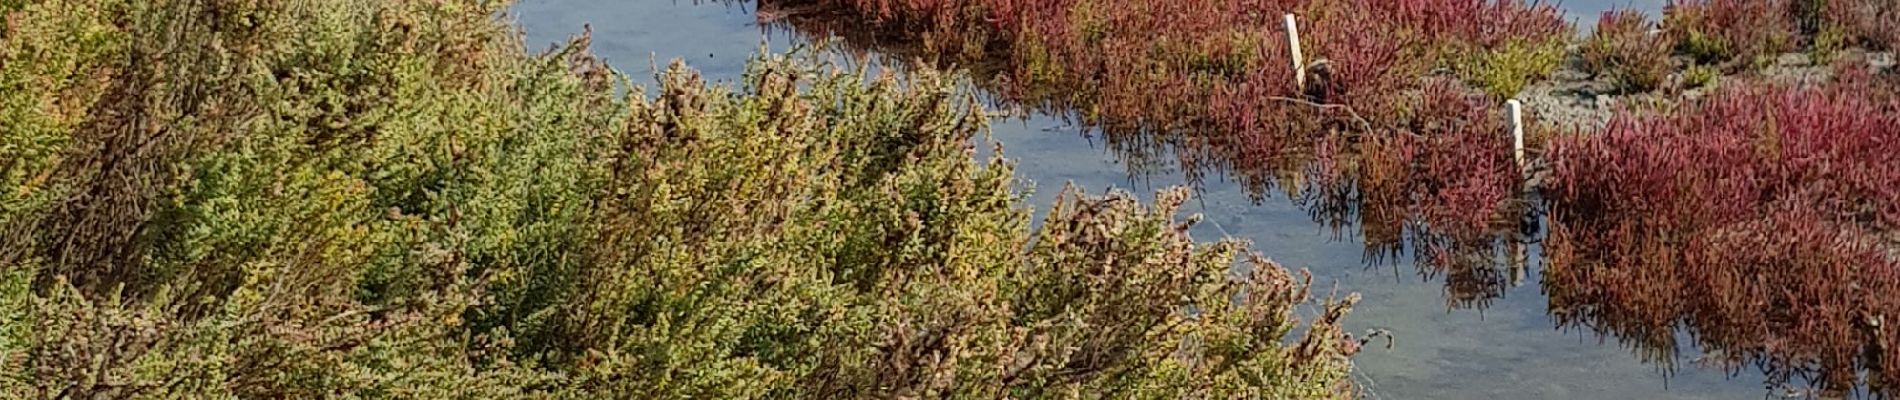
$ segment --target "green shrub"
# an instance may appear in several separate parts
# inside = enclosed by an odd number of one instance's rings
[[[1709,87],[1715,85],[1722,74],[1720,70],[1706,65],[1696,64],[1691,64],[1682,72],[1684,88],[1694,88]]]
[[[1453,54],[1469,54],[1457,59],[1459,63],[1457,70],[1465,80],[1493,97],[1506,98],[1515,96],[1531,83],[1549,76],[1561,66],[1565,51],[1562,41],[1549,41],[1541,42],[1522,40],[1507,40],[1501,47],[1485,50],[1470,49],[1454,50]]]
[[[977,163],[968,144],[988,123],[974,101],[955,95],[949,76],[865,79],[807,58],[769,57],[754,61],[737,87],[709,85],[681,64],[657,72],[657,87],[618,94],[623,78],[587,53],[587,35],[548,55],[527,56],[513,28],[496,21],[505,4],[482,1],[47,1],[11,9],[0,56],[0,185],[0,350],[0,393],[8,397],[245,398],[574,398],[1053,397],[1348,397],[1350,353],[1337,324],[1354,298],[1328,303],[1296,345],[1281,343],[1296,325],[1292,309],[1308,300],[1308,280],[1256,255],[1236,270],[1241,242],[1195,243],[1174,215],[1188,192],[1165,190],[1149,208],[1120,193],[1098,198],[1069,192],[1033,231],[1008,162]]]
[[[1812,42],[1807,52],[1813,62],[1818,65],[1831,63],[1838,59],[1841,52],[1847,48],[1849,41],[1847,34],[1837,27],[1826,27],[1817,32],[1812,38]]]

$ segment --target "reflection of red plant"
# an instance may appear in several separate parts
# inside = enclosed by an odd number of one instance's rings
[[[1894,328],[1882,320],[1900,317],[1900,265],[1891,242],[1879,236],[1900,226],[1900,102],[1871,99],[1863,93],[1871,86],[1850,81],[1829,89],[1745,88],[1719,94],[1697,109],[1678,115],[1616,117],[1604,131],[1588,136],[1560,139],[1549,146],[1553,169],[1546,195],[1552,210],[1545,283],[1553,312],[1564,326],[1587,326],[1618,336],[1665,359],[1673,356],[1675,327],[1687,327],[1705,349],[1720,350],[1717,361],[1730,368],[1757,363],[1779,384],[1799,377],[1828,390],[1853,388],[1858,370],[1868,370],[1875,391],[1890,395],[1900,381],[1900,359],[1875,355],[1890,354]]]
[[[1441,80],[1427,86],[1418,106],[1432,115],[1431,123],[1419,130],[1429,143],[1420,178],[1426,183],[1419,189],[1421,201],[1416,211],[1435,231],[1465,237],[1482,234],[1497,216],[1498,207],[1515,194],[1519,177],[1513,156],[1512,144],[1500,119],[1487,111],[1485,99],[1465,92],[1450,82]]]
[[[1359,171],[1358,189],[1360,196],[1358,213],[1362,239],[1367,244],[1366,259],[1376,261],[1399,256],[1404,246],[1404,229],[1410,219],[1407,212],[1412,186],[1408,184],[1411,168],[1417,156],[1420,141],[1409,135],[1385,135],[1366,138],[1361,148],[1364,153]],[[1339,187],[1353,187],[1341,183]]]

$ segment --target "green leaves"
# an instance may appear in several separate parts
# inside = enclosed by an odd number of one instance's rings
[[[3,148],[36,161],[5,165],[4,193],[35,193],[41,203],[7,203],[0,227],[24,237],[1,253],[0,362],[24,373],[0,375],[0,394],[31,396],[473,398],[549,397],[762,398],[861,396],[1023,397],[1245,394],[1307,398],[1345,395],[1347,364],[1333,315],[1313,326],[1302,350],[1281,347],[1307,283],[1259,258],[1242,278],[1230,274],[1240,243],[1195,244],[1172,217],[1187,192],[1170,190],[1152,210],[1120,194],[1104,198],[1068,194],[1041,231],[1033,231],[1009,162],[977,163],[970,144],[988,121],[974,101],[955,94],[955,78],[926,73],[870,80],[805,55],[762,55],[735,86],[711,85],[679,63],[657,74],[654,93],[617,94],[611,69],[587,54],[585,35],[551,55],[528,56],[488,3],[333,0],[313,3],[260,1],[218,8],[160,0],[116,19],[69,11],[79,3],[39,2],[15,13],[45,26],[82,26],[128,40],[67,43],[71,30],[8,29],[7,48],[55,43],[61,57],[6,58],[7,83],[55,89],[5,97],[7,143],[43,143]],[[109,87],[136,101],[69,109],[34,104],[103,101],[92,86]],[[148,54],[153,44],[191,47],[190,56],[129,63],[126,54]],[[118,144],[63,145],[102,137],[127,143],[158,139],[168,152],[149,154]],[[110,188],[111,202],[45,188]],[[128,159],[139,163],[104,167],[62,160]],[[117,257],[59,258],[73,248]],[[65,226],[92,228],[97,235],[70,235]],[[163,118],[120,119],[149,110]]]

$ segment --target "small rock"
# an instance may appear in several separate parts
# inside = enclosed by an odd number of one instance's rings
[[[1877,72],[1891,69],[1896,66],[1896,54],[1893,52],[1876,52],[1868,55],[1868,62],[1872,69]]]
[[[1704,95],[1705,90],[1702,88],[1687,89],[1681,93],[1681,97],[1685,100],[1693,101],[1702,98]]]
[[[1812,65],[1812,61],[1808,54],[1802,53],[1783,53],[1776,59],[1776,64],[1780,66],[1793,67],[1800,67]]]

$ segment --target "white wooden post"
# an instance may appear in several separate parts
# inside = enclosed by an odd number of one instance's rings
[[[1518,100],[1512,99],[1507,101],[1507,105],[1514,144],[1514,156],[1521,169],[1528,165],[1525,158],[1524,130],[1522,115],[1522,103]]]
[[[1289,43],[1289,48],[1291,52],[1291,64],[1295,74],[1296,86],[1296,90],[1305,91],[1306,74],[1296,21],[1294,14],[1289,13],[1284,15],[1285,26]]]

